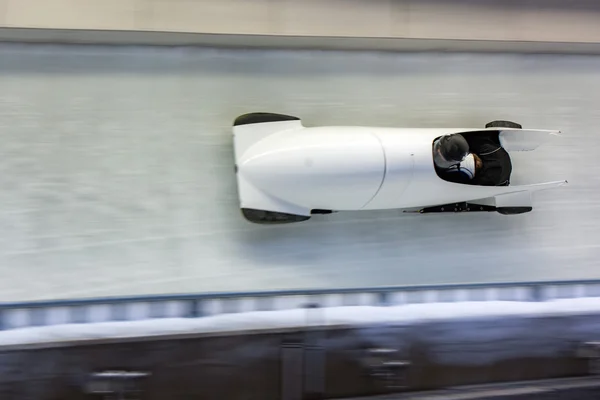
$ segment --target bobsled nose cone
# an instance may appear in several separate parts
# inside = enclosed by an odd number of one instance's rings
[[[280,157],[265,155],[259,155],[242,160],[237,167],[237,172],[248,178],[259,178],[267,174],[272,174],[282,167]]]

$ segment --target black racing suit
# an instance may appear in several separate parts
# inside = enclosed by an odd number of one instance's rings
[[[512,165],[510,157],[507,151],[501,147],[498,136],[498,132],[491,131],[491,132],[482,133],[464,134],[465,137],[469,144],[469,151],[477,155],[482,161],[482,168],[476,172],[474,178],[470,180],[462,174],[458,173],[449,174],[448,180],[459,183],[465,183],[474,185],[491,186],[509,186],[512,169]]]

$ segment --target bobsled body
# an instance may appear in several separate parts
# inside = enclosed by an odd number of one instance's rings
[[[491,201],[503,196],[507,207],[513,207],[520,202],[522,207],[530,207],[528,197],[533,190],[561,185],[564,181],[536,185],[516,186],[481,186],[453,183],[444,180],[437,174],[433,159],[432,147],[435,139],[446,134],[486,131],[481,129],[428,129],[342,126],[316,127],[304,127],[298,118],[280,115],[287,120],[269,120],[262,122],[260,115],[276,119],[278,115],[253,113],[239,117],[234,126],[234,146],[240,207],[251,222],[294,222],[308,219],[314,212],[329,212],[350,210],[403,209],[420,208],[462,202],[492,206]],[[508,129],[500,132],[504,147],[514,151],[535,149],[551,131],[526,131],[519,134],[529,136],[527,140],[521,140]],[[265,218],[270,213],[278,218]]]

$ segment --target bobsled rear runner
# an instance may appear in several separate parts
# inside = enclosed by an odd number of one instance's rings
[[[388,209],[399,209],[421,213],[493,211],[504,215],[525,213],[532,210],[532,192],[562,186],[567,181],[561,180],[523,185],[487,186],[450,182],[441,177],[434,164],[433,143],[440,137],[458,133],[468,138],[491,134],[508,153],[534,150],[560,131],[524,129],[518,124],[508,121],[494,121],[481,128],[402,128],[346,126],[305,127],[299,117],[281,114],[257,112],[241,115],[233,122],[235,169],[240,207],[243,215],[248,221],[263,224],[295,223],[308,220],[312,215],[346,211]]]

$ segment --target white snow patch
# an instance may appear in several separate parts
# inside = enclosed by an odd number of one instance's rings
[[[21,328],[4,331],[0,331],[0,346],[21,345],[90,340],[145,337],[180,334],[223,333],[291,328],[301,328],[308,325],[329,326],[385,324],[413,324],[430,321],[458,321],[462,319],[496,319],[508,316],[519,317],[566,316],[570,315],[600,313],[600,298],[577,298],[538,302],[512,302],[508,301],[439,303],[415,304],[386,307],[361,306],[324,308],[311,310],[301,309],[225,314],[196,318],[170,318],[135,321],[91,323],[87,324],[68,324],[49,326]]]

